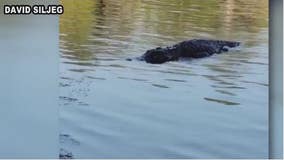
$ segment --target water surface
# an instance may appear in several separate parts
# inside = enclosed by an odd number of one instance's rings
[[[110,0],[62,0],[66,12],[60,18],[60,47],[61,51],[60,66],[60,121],[61,129],[60,144],[63,151],[72,152],[75,158],[268,158],[268,2],[264,0],[237,1],[233,0],[220,1],[210,0],[206,1],[188,0],[160,0],[156,1],[146,0],[133,1],[129,0],[118,1]],[[226,53],[201,59],[186,59],[179,61],[156,65],[138,61],[125,61],[126,58],[139,56],[147,50],[155,47],[171,45],[191,38],[219,39],[241,41],[243,46]]]

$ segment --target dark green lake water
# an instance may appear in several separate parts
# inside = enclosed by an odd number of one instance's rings
[[[73,154],[75,158],[268,158],[268,13],[268,2],[264,0],[209,0],[205,1],[191,0],[139,0],[135,1],[129,0],[116,1],[112,0],[62,0],[66,12],[60,18],[60,47],[61,51],[60,66],[60,147]],[[149,49],[159,46],[171,45],[181,41],[194,38],[219,39],[242,41],[242,46],[226,53],[200,59],[193,59],[167,63],[160,65],[155,65],[137,61],[125,61],[126,58],[139,56]]]

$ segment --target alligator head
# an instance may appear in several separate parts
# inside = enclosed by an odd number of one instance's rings
[[[163,48],[157,47],[159,48],[149,50],[148,49],[144,55],[142,55],[141,59],[145,60],[148,63],[156,64],[160,64],[168,61],[173,61],[178,60],[178,55],[173,53],[171,49],[167,48]]]

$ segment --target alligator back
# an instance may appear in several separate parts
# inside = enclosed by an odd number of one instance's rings
[[[192,40],[184,41],[179,44],[179,46],[181,49],[181,56],[187,57],[191,57],[198,58],[209,56],[215,53],[221,53],[222,51],[226,51],[229,50],[224,47],[227,47],[232,48],[240,45],[240,42],[229,41],[217,40],[212,40],[198,39],[194,39]]]
[[[196,46],[196,47],[201,46],[208,46],[215,47],[217,48],[226,46],[232,48],[232,47],[236,47],[240,45],[240,42],[232,41],[217,40],[213,40],[197,39],[192,39],[194,40],[190,40],[181,42],[181,44],[184,44]]]
[[[226,46],[230,47],[230,48],[239,46],[240,44],[240,42],[230,41],[216,40],[207,40],[209,44],[210,43],[213,45]]]

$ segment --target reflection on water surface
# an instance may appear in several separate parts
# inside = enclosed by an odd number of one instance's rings
[[[60,46],[61,50],[60,79],[60,96],[61,148],[73,154],[75,158],[267,158],[268,152],[268,25],[268,2],[264,0],[222,0],[218,1],[212,0],[203,1],[191,0],[140,0],[136,1],[128,0],[117,1],[113,0],[61,0],[66,12],[60,17]],[[171,45],[184,40],[194,38],[207,38],[241,41],[243,46],[226,53],[201,59],[186,59],[176,62],[171,62],[160,65],[155,65],[137,61],[125,61],[126,58],[139,56],[149,49],[159,46]]]

